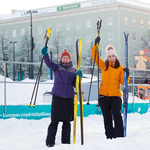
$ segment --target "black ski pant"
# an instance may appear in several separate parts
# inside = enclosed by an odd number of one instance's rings
[[[120,97],[108,97],[100,95],[99,100],[99,104],[101,108],[104,120],[105,134],[108,140],[109,137],[110,139],[118,137],[124,137],[124,133],[123,122],[121,114],[121,109],[122,101]],[[113,122],[114,119],[114,123]],[[114,124],[114,126],[112,125]]]
[[[55,139],[57,131],[57,126],[58,128],[59,121],[51,121],[51,122],[48,128],[48,132],[46,140],[46,145],[51,144],[55,144]],[[61,142],[64,144],[70,144],[70,138],[71,126],[70,121],[63,121],[62,130],[61,138]]]

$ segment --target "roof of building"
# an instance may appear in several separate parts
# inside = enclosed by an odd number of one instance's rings
[[[80,2],[67,4],[63,5],[53,6],[51,7],[39,8],[35,10],[39,13],[33,13],[33,15],[36,15],[49,13],[61,11],[66,10],[78,8],[84,8],[96,6],[111,4],[116,3],[121,3],[127,5],[146,8],[150,8],[150,4],[146,3],[140,2],[137,0],[90,0],[88,1]],[[17,18],[30,16],[30,13],[28,13],[28,10],[17,10],[13,9],[11,14],[1,15],[0,14],[0,18],[1,22],[3,20],[4,22],[4,20]],[[33,11],[36,9],[32,10]]]

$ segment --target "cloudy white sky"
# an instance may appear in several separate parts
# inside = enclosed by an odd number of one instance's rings
[[[12,9],[25,10],[35,9],[40,8],[53,6],[58,5],[70,3],[82,1],[87,1],[85,0],[39,0],[41,1],[37,0],[3,0],[1,4],[0,5],[0,15],[5,14],[10,14],[12,10]],[[150,4],[150,0],[138,0],[141,1],[146,2]]]
[[[12,9],[25,10],[35,9],[40,8],[53,6],[58,5],[76,2],[82,1],[86,1],[84,0],[3,0],[3,1],[0,5],[0,15],[5,14],[10,14],[12,10]]]

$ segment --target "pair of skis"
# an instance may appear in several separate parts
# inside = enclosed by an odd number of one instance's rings
[[[81,76],[80,78],[77,74],[76,79],[75,95],[74,110],[74,119],[73,134],[73,144],[76,144],[76,134],[77,118],[77,113],[78,99],[79,97],[80,107],[80,117],[81,133],[81,145],[85,144],[84,143],[84,137],[83,122],[83,94],[82,89]],[[77,38],[76,44],[76,48],[77,64],[77,71],[80,70],[81,66],[81,62],[82,50],[82,41],[80,37],[78,40]],[[78,43],[80,44],[79,51],[78,50]]]

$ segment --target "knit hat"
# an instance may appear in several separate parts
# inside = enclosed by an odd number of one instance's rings
[[[61,56],[61,60],[63,56],[68,56],[71,60],[71,55],[67,50],[65,47],[64,52],[62,52]]]
[[[117,54],[113,45],[108,45],[106,48],[106,53],[107,59],[109,55],[113,55],[117,57]]]

